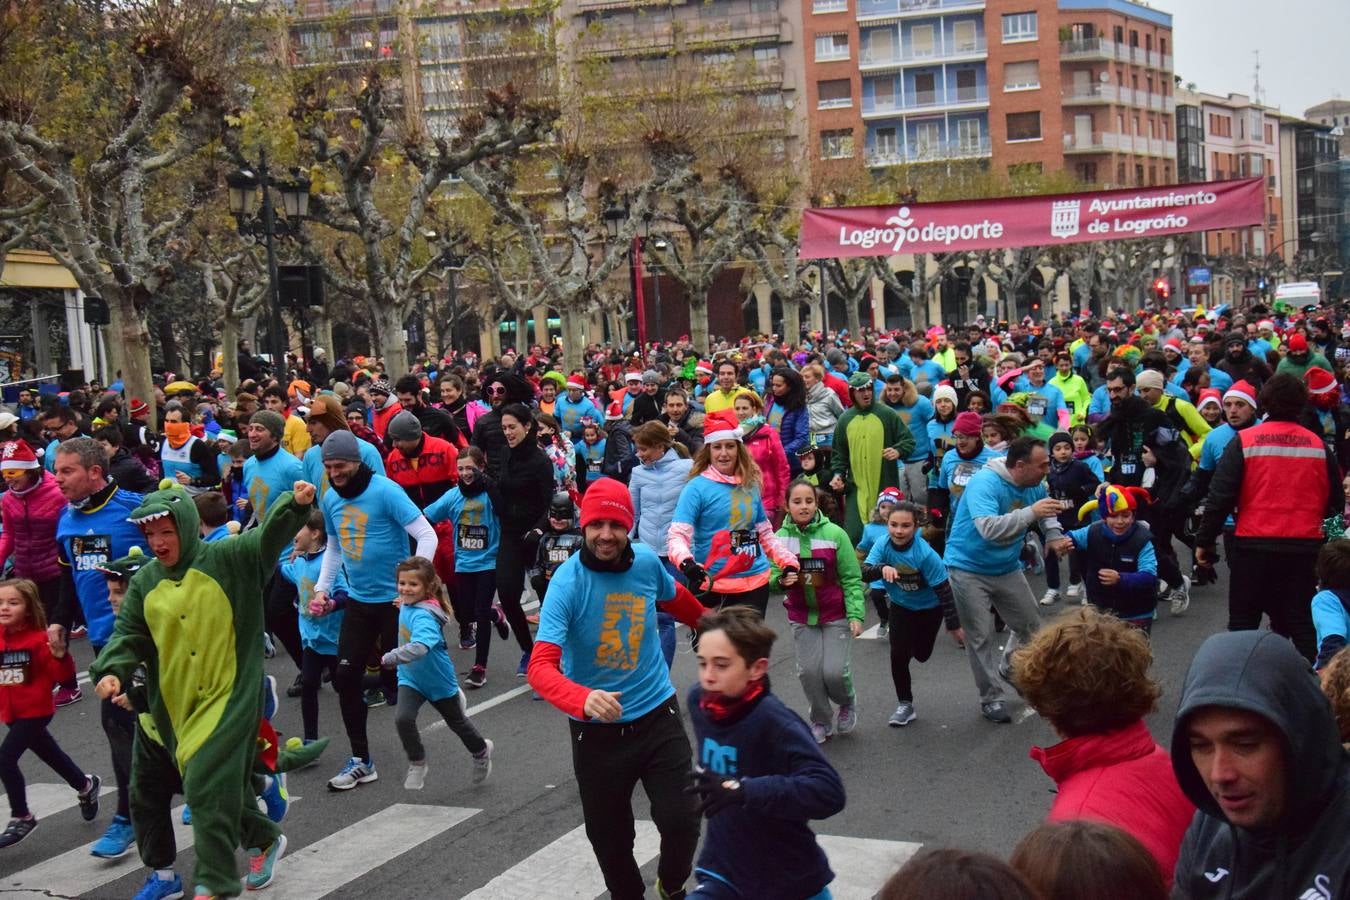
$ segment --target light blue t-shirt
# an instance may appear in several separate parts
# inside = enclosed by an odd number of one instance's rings
[[[283,493],[292,490],[295,481],[303,479],[305,475],[301,461],[284,449],[278,448],[274,454],[266,459],[261,459],[256,455],[248,457],[244,463],[243,478],[256,521],[262,522],[271,503]]]
[[[319,617],[313,616],[309,610],[309,602],[313,599],[315,587],[320,575],[325,552],[321,550],[317,553],[297,556],[294,560],[287,559],[280,564],[280,573],[297,588],[298,627],[302,646],[319,654],[336,656],[338,652],[338,642],[344,611],[339,609]],[[343,568],[339,567],[330,594],[349,593]]]
[[[400,607],[398,630],[398,643],[400,647],[409,643],[420,643],[428,648],[428,652],[414,661],[399,664],[397,668],[398,685],[410,687],[431,702],[455,696],[459,691],[456,674],[444,637],[443,620],[434,613],[420,605]]]
[[[910,463],[926,460],[932,451],[932,444],[928,432],[928,424],[933,420],[935,413],[932,403],[927,397],[919,395],[913,406],[907,407],[900,405],[891,407],[908,428],[914,440],[914,449],[905,461]]]
[[[631,567],[625,572],[597,572],[583,565],[580,554],[574,555],[556,569],[542,605],[540,625],[535,639],[562,647],[562,671],[567,678],[587,688],[622,693],[620,722],[630,722],[648,713],[675,692],[659,643],[656,602],[674,598],[675,581],[652,549],[641,544],[631,544],[635,556]]]
[[[315,485],[320,499],[326,494],[330,487],[326,471],[322,461],[322,444],[314,444],[305,451],[302,462],[305,480]],[[385,463],[376,448],[368,441],[357,438],[358,453],[362,462],[378,475],[386,475]]]
[[[857,552],[867,555],[873,547],[888,540],[888,527],[883,523],[869,522],[863,525],[863,530],[856,548]],[[885,584],[883,580],[879,579],[868,584],[869,589],[885,589]]]
[[[1057,386],[1047,381],[1039,387],[1031,386],[1028,381],[1027,388],[1031,395],[1028,402],[1027,410],[1033,420],[1044,422],[1054,428],[1058,429],[1060,420],[1060,412],[1067,409],[1063,393]]]
[[[351,599],[366,603],[390,603],[397,595],[395,565],[410,555],[410,538],[405,528],[423,514],[400,487],[385,476],[374,475],[365,491],[353,499],[344,499],[335,491],[329,491],[320,502],[328,535],[337,537],[340,546]]]
[[[455,541],[454,564],[456,572],[480,572],[495,569],[500,542],[500,526],[498,517],[486,490],[467,498],[456,485],[427,507],[425,515],[432,524],[447,520],[453,524]]]
[[[689,480],[681,491],[671,523],[692,525],[694,536],[692,554],[714,580],[724,572],[734,557],[744,557],[731,571],[737,576],[753,575],[768,571],[769,563],[759,542],[758,525],[767,520],[759,489],[723,483],[701,475]]]
[[[930,609],[940,604],[933,587],[948,580],[946,568],[936,551],[920,536],[916,535],[907,548],[898,548],[888,537],[872,546],[866,560],[867,565],[890,566],[896,568],[899,576],[893,583],[882,582],[890,603],[912,610]]]
[[[1088,417],[1096,422],[1099,417],[1104,417],[1110,414],[1110,400],[1106,385],[1102,384],[1093,390],[1090,399],[1088,410]]]
[[[1221,456],[1228,443],[1237,436],[1237,432],[1225,421],[1210,431],[1205,437],[1202,443],[1198,464],[1199,471],[1214,471]]]
[[[990,516],[1000,516],[1015,510],[1027,508],[1048,495],[1043,482],[1031,487],[1019,487],[1004,479],[999,472],[986,466],[972,476],[956,509],[943,560],[947,567],[989,576],[1003,575],[1020,570],[1024,531],[1008,542],[1000,544],[984,539],[976,529],[974,519]]]

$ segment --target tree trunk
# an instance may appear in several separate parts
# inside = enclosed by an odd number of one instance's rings
[[[863,278],[864,290],[850,290],[845,292],[846,320],[846,325],[852,338],[857,339],[861,334],[861,318],[859,310],[859,303],[867,294],[867,290],[870,286],[870,278]]]
[[[801,340],[801,306],[795,299],[785,299],[782,304],[783,316],[783,322],[782,326],[783,332],[782,337],[785,342],[793,346],[799,345]]]
[[[311,320],[312,340],[312,347],[325,349],[327,359],[330,363],[346,355],[345,353],[339,354],[333,344],[332,319],[326,310],[316,310]]]
[[[237,348],[239,337],[239,322],[232,316],[222,314],[220,327],[222,346],[222,376],[224,384],[227,390],[234,390],[238,385],[240,380],[238,366]]]
[[[584,367],[584,338],[582,326],[584,314],[572,311],[562,311],[560,317],[565,366],[568,372]]]
[[[408,369],[406,341],[400,307],[396,304],[390,303],[380,308],[375,318],[377,351],[384,364],[386,372],[391,381],[396,379],[406,373]]]
[[[167,316],[160,320],[156,328],[156,336],[161,348],[163,366],[165,370],[178,374],[185,374],[179,355],[177,341],[172,322]]]
[[[710,331],[708,315],[708,299],[705,292],[701,297],[689,296],[690,337],[693,347],[701,354],[710,353]]]
[[[110,331],[113,342],[120,346],[120,360],[125,393],[128,398],[140,398],[152,404],[154,395],[150,358],[150,337],[145,318],[129,299],[113,297],[108,299],[112,321]]]

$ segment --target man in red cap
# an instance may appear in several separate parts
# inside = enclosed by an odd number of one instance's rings
[[[628,488],[614,479],[602,478],[592,483],[582,500],[579,522],[583,530],[584,547],[556,569],[543,603],[540,623],[528,670],[529,684],[546,700],[568,714],[574,765],[587,833],[611,896],[617,900],[636,900],[645,896],[645,884],[633,854],[634,820],[630,797],[641,780],[662,842],[656,891],[659,898],[682,897],[699,837],[700,821],[696,806],[684,791],[691,779],[691,750],[681,719],[675,691],[658,642],[657,604],[692,628],[704,610],[700,603],[670,575],[653,549],[628,540],[636,518]]]

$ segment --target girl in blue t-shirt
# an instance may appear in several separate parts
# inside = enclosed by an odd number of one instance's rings
[[[383,655],[381,665],[386,668],[397,668],[399,688],[395,724],[410,762],[404,789],[421,790],[424,786],[428,766],[416,719],[423,702],[430,702],[472,755],[474,784],[482,783],[491,773],[493,742],[482,737],[466,715],[455,672],[442,632],[451,613],[432,563],[419,557],[411,557],[399,563],[395,569],[398,591],[395,603],[400,607],[398,631],[399,646]]]
[[[916,719],[909,665],[911,660],[926,662],[931,655],[939,628],[944,623],[958,644],[964,641],[947,572],[941,558],[918,533],[924,518],[924,510],[913,502],[901,501],[893,506],[887,519],[888,538],[872,547],[862,568],[864,580],[882,579],[891,605],[889,640],[892,677],[899,703],[888,724],[894,727],[905,726]]]
[[[872,548],[878,543],[886,540],[888,532],[886,523],[890,512],[896,503],[905,498],[897,487],[888,487],[881,491],[869,522],[865,524],[856,549],[857,554],[860,562],[864,561]],[[889,603],[885,589],[885,582],[878,578],[868,584],[868,595],[879,618],[878,638],[887,640],[889,633]]]

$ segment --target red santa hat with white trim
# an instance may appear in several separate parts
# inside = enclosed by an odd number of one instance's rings
[[[25,441],[12,441],[5,444],[0,454],[0,470],[37,470],[40,465],[32,448]]]
[[[1232,385],[1222,396],[1225,401],[1231,397],[1234,397],[1248,403],[1253,409],[1257,409],[1257,391],[1250,383],[1245,380],[1239,380]]]
[[[744,433],[734,412],[730,410],[721,410],[716,412],[706,414],[704,421],[704,441],[705,445],[718,441],[732,440],[743,441]]]
[[[587,385],[579,378],[574,376],[568,378],[565,383],[566,389],[585,390]]]
[[[696,374],[712,376],[715,373],[710,363],[706,361],[700,360],[696,365],[694,370]]]

